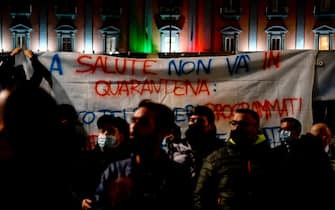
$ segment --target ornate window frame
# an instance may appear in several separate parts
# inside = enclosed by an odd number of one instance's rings
[[[119,53],[118,48],[119,48],[120,34],[120,29],[116,27],[112,26],[107,26],[107,27],[100,29],[101,34],[102,38],[102,45],[103,53],[106,54],[115,54]],[[115,38],[115,44],[111,49],[107,49],[107,42],[109,38]]]
[[[317,27],[312,30],[314,33],[314,45],[315,49],[321,50],[320,49],[320,45],[319,47],[320,42],[320,38],[323,36],[328,36],[329,44],[329,51],[333,49],[333,43],[335,28],[332,27],[327,25],[322,25],[318,27]]]
[[[270,26],[272,27],[268,27],[265,31],[267,34],[267,50],[284,50],[286,47],[286,38],[287,28],[283,26]],[[279,40],[278,47],[273,46],[273,40],[275,39]]]
[[[169,25],[160,28],[160,51],[163,52],[170,52],[168,53],[178,52],[180,51],[179,44],[180,40],[180,33],[181,29],[175,26]],[[171,46],[167,45],[166,42],[167,38],[170,42],[170,40],[175,40],[174,43],[173,43],[171,41]],[[173,47],[172,45],[173,44]]]
[[[222,50],[225,52],[227,52],[235,54],[238,52],[239,44],[239,38],[241,31],[241,30],[235,27],[231,26],[227,26],[221,30],[220,31],[222,38]]]
[[[75,36],[76,31],[77,31],[75,27],[70,25],[61,25],[56,28],[57,37],[58,51],[68,51],[72,52],[74,50]],[[70,50],[64,49],[64,40],[65,38],[69,38],[71,39],[70,48],[71,48]]]

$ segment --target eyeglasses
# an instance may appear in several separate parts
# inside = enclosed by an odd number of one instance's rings
[[[251,125],[256,125],[256,123],[251,123],[244,121],[240,121],[232,120],[228,123],[231,123],[229,124],[233,126],[237,126],[237,125],[241,127],[247,127]]]

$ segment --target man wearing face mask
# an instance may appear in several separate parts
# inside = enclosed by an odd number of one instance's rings
[[[101,151],[105,151],[111,149],[116,143],[116,141],[114,133],[114,125],[113,120],[114,122],[114,117],[110,115],[103,115],[98,119],[97,124],[99,131],[97,143],[97,145]]]
[[[217,130],[215,123],[215,116],[213,111],[209,107],[202,105],[197,105],[191,110],[188,124],[188,128],[185,133],[185,137],[184,141],[188,143],[191,147],[194,160],[194,182],[195,182],[199,174],[200,169],[202,165],[203,159],[212,152],[224,146],[224,141],[216,138]]]
[[[96,144],[94,150],[86,152],[86,156],[82,169],[83,172],[80,175],[83,181],[82,180],[80,187],[84,189],[82,189],[79,195],[80,205],[80,209],[90,206],[93,199],[93,195],[95,191],[96,187],[100,181],[101,174],[107,167],[111,162],[127,158],[131,154],[132,148],[130,137],[129,123],[124,119],[119,117],[115,117],[111,115],[103,115],[97,119],[98,135],[98,139]]]
[[[204,160],[196,186],[194,193],[194,199],[195,209],[228,209],[232,210],[251,209],[271,209],[271,205],[268,205],[269,181],[270,178],[268,170],[269,162],[269,156],[270,149],[263,134],[260,133],[260,120],[258,114],[254,111],[250,109],[237,109],[234,113],[230,125],[230,137],[226,146],[213,152],[208,156]]]
[[[283,189],[283,186],[287,186],[287,179],[286,175],[289,157],[293,150],[299,145],[301,132],[302,128],[301,122],[297,119],[293,117],[284,117],[280,119],[279,140],[279,145],[278,145],[271,149],[271,155],[272,161],[271,168],[273,176],[273,182],[271,183],[274,189]],[[284,205],[286,202],[288,195],[283,198],[280,190],[276,190],[278,191],[274,191],[274,198],[276,197],[280,198],[279,203],[277,200],[278,205],[276,205],[276,209],[286,208]]]
[[[280,120],[280,129],[279,138],[281,143],[288,153],[297,142],[296,140],[298,140],[301,134],[301,131],[302,127],[300,122],[298,119],[291,117],[285,117]]]
[[[301,122],[297,119],[293,117],[285,117],[280,119],[279,141],[280,144],[272,149],[271,154],[272,152],[273,164],[273,169],[277,172],[274,172],[274,174],[278,174],[278,178],[276,179],[281,179],[283,175],[279,175],[283,172],[283,170],[286,166],[286,162],[290,152],[298,145],[302,127]]]
[[[149,99],[143,99],[138,105],[131,119],[130,126],[130,134],[134,147],[133,153],[123,160],[111,162],[101,176],[101,179],[95,193],[94,199],[86,199],[85,203],[83,202],[82,209],[102,209],[109,210],[152,209],[163,210],[180,209],[187,210],[191,209],[192,204],[191,195],[191,177],[188,168],[181,164],[171,159],[162,146],[162,141],[175,128],[175,117],[173,111],[167,106],[161,103],[154,102]]]
[[[334,205],[332,200],[335,196],[335,172],[330,159],[325,149],[330,140],[331,132],[326,130],[327,126],[321,123],[318,123],[313,125],[310,131],[294,139],[297,135],[297,132],[300,128],[293,125],[284,128],[291,131],[291,140],[288,145],[290,146],[286,156],[283,159],[279,182],[279,192],[285,191],[285,198],[280,200],[281,209],[285,209],[289,205],[291,209],[332,209]]]
[[[104,168],[112,161],[123,159],[129,155],[131,151],[131,146],[129,138],[129,123],[124,119],[119,117],[115,117],[111,115],[103,115],[98,119],[97,124],[99,131],[97,143],[95,149],[97,151],[101,151],[102,159]]]

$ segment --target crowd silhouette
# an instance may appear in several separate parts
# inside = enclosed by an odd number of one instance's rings
[[[278,123],[280,130],[279,136],[281,145],[271,148],[261,129],[260,116],[252,109],[236,109],[230,121],[229,137],[225,140],[216,138],[215,114],[211,109],[203,105],[194,105],[188,116],[189,123],[184,135],[176,122],[174,112],[165,104],[147,99],[140,100],[129,122],[122,118],[111,115],[101,115],[97,121],[98,132],[94,147],[88,147],[90,140],[73,104],[58,104],[53,96],[39,85],[44,77],[52,87],[52,78],[31,52],[27,50],[24,54],[33,60],[36,73],[30,79],[19,74],[19,79],[1,77],[0,102],[0,208],[4,210],[30,209],[41,210],[65,209],[80,210],[110,210],[153,209],[213,210],[278,209],[333,209],[332,199],[335,195],[335,172],[332,153],[332,132],[325,122],[316,122],[307,133],[301,133],[302,122],[293,117],[283,117]],[[0,68],[11,68],[6,65]],[[15,50],[11,56],[19,51]]]

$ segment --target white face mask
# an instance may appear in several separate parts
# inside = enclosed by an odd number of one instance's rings
[[[326,145],[324,149],[326,153],[328,153],[330,149],[329,145],[330,144]]]
[[[113,147],[116,143],[116,141],[115,136],[111,135],[99,134],[98,139],[98,144],[101,149],[103,149],[106,144],[106,147]]]
[[[286,130],[281,130],[279,134],[279,138],[282,143],[284,143],[290,141],[291,137],[291,132]]]
[[[168,145],[170,140],[168,139],[168,135],[166,138],[165,136],[161,143],[161,149],[163,149],[167,154],[169,151],[169,145]]]

